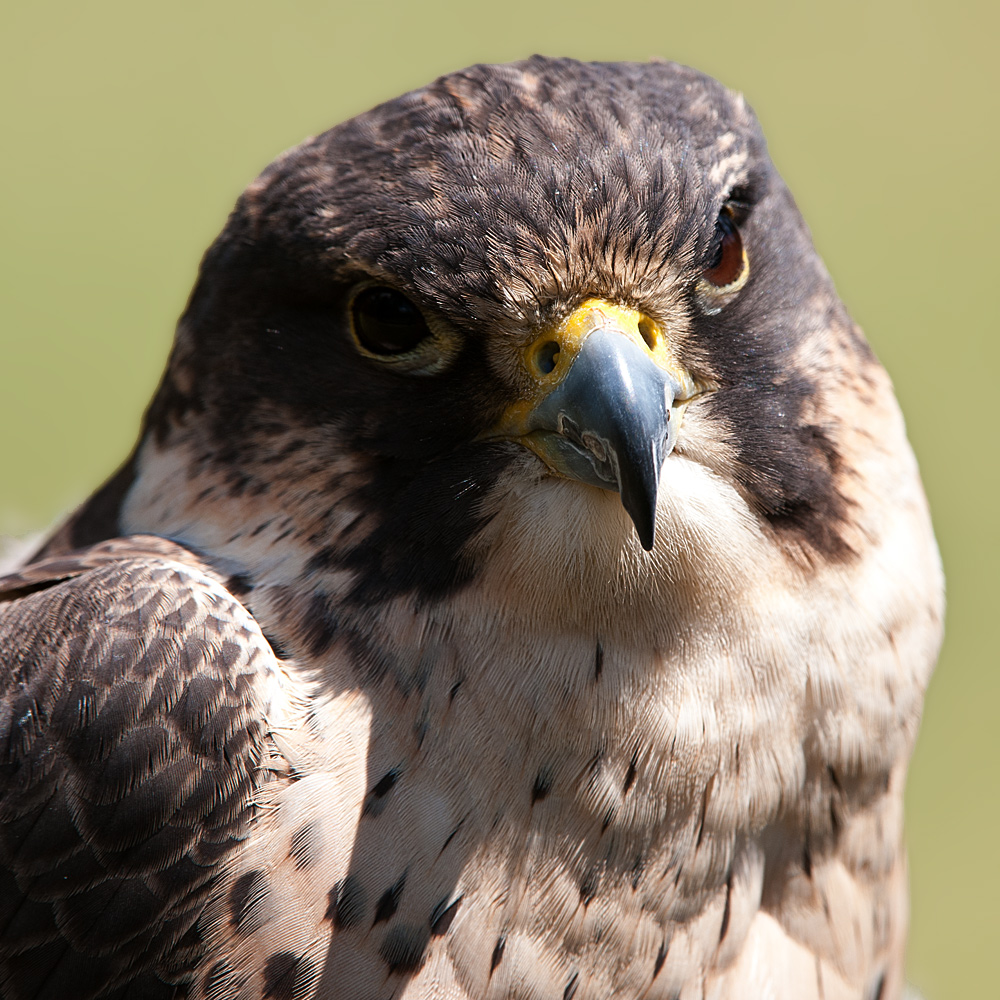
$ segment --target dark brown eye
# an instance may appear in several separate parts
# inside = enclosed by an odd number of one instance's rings
[[[420,311],[406,296],[391,288],[383,286],[374,286],[363,289],[354,299],[351,308],[355,335],[361,347],[373,354],[387,356],[404,354],[413,350],[432,334]]]
[[[713,259],[708,268],[703,273],[703,278],[715,288],[724,288],[735,284],[743,277],[747,267],[747,261],[738,227],[729,208],[724,208],[719,217],[716,227],[716,247]]]

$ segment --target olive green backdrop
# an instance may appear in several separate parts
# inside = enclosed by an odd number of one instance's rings
[[[2,14],[0,73],[2,247],[0,251],[0,533],[17,535],[42,528],[82,499],[125,456],[162,365],[198,261],[243,186],[279,151],[373,104],[471,62],[510,60],[536,52],[608,60],[665,56],[699,67],[746,94],[764,124],[773,157],[793,189],[842,294],[894,378],[930,496],[949,582],[948,638],[931,691],[908,792],[913,908],[909,974],[929,999],[996,995],[998,760],[999,658],[996,654],[998,525],[997,431],[998,139],[997,6],[949,3],[610,2],[360,3],[181,0],[152,5],[135,0],[22,0]]]

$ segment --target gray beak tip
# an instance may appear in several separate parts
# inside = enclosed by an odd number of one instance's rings
[[[654,527],[649,525],[648,529],[642,528],[636,523],[636,529],[641,544],[644,550],[648,552],[652,550],[654,541]]]
[[[629,480],[631,476],[621,483],[621,495],[622,505],[632,521],[641,544],[644,550],[651,551],[654,543],[656,507],[657,481],[655,476],[649,481],[643,481],[649,477],[639,476],[639,482]]]

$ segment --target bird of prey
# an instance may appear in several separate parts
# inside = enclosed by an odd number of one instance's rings
[[[470,67],[359,116],[285,153],[248,187],[204,261],[133,455],[1,589],[0,994],[7,1000],[186,997],[190,1000],[545,1000],[741,998],[890,1000],[901,995],[907,910],[901,794],[942,623],[942,578],[925,501],[888,378],[842,305],[744,99],[695,71],[670,63],[592,64],[536,57],[515,65]]]

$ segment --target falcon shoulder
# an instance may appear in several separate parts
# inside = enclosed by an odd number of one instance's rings
[[[116,539],[76,553],[48,558],[0,580],[0,951],[0,995],[7,998],[169,997],[200,955],[198,919],[223,864],[246,836],[253,812],[253,791],[265,778],[265,731],[261,715],[260,679],[276,662],[254,619],[213,572],[183,547],[158,538]]]

